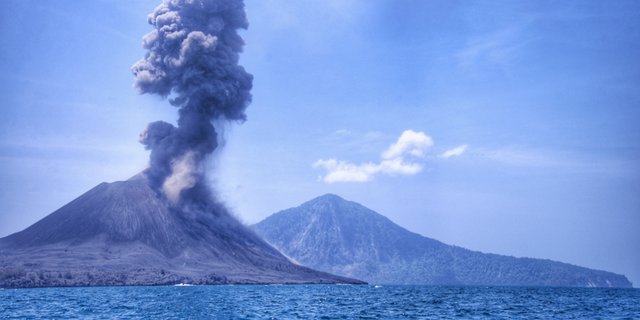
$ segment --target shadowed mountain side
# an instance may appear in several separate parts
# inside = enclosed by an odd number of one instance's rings
[[[150,188],[147,178],[141,174],[126,181],[110,183],[102,183],[25,230],[0,239],[0,287],[74,286],[79,285],[152,285],[185,282],[202,284],[231,283],[359,283],[359,281],[331,275],[294,264],[234,218],[222,207],[206,210],[172,206]]]
[[[348,201],[334,195],[329,194],[314,199],[299,206],[276,213],[255,225],[254,230],[282,252],[303,265],[336,274],[365,280],[372,283],[391,284],[450,284],[473,285],[498,285],[600,287],[631,287],[631,283],[622,275],[577,266],[548,260],[514,257],[477,252],[446,244],[411,232],[397,225],[385,217],[357,203]]]

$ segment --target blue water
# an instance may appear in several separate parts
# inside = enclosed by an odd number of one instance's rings
[[[533,288],[513,287],[445,287],[423,286],[352,286],[330,285],[277,285],[265,286],[243,285],[223,285],[225,286],[161,287],[108,287],[74,288],[10,289],[0,290],[0,318],[6,319],[21,318],[63,319],[78,318],[106,319],[117,318],[135,319],[146,318],[177,319],[196,319],[205,318],[226,319],[230,318],[289,319],[293,318],[342,319],[358,318],[363,319],[486,319],[640,319],[640,289]]]

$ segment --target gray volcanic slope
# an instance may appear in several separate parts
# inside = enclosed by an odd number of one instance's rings
[[[254,230],[282,252],[306,266],[344,276],[362,279],[371,283],[390,284],[431,284],[551,286],[608,287],[632,287],[626,276],[548,260],[514,257],[477,252],[445,244],[409,231],[395,224],[385,217],[355,202],[346,201],[338,196],[328,194],[305,203],[298,207],[285,210],[274,214],[254,226]]]
[[[331,275],[294,264],[221,208],[212,213],[194,209],[177,209],[153,191],[144,175],[140,174],[127,181],[101,184],[24,230],[0,239],[0,287],[78,286],[93,285],[154,285],[180,283],[210,284],[231,283],[362,283],[356,280]]]

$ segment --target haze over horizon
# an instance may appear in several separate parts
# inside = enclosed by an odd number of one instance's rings
[[[246,110],[247,122],[229,125],[223,133],[228,143],[218,150],[210,168],[222,199],[242,220],[251,223],[325,193],[333,193],[368,206],[411,231],[448,243],[485,252],[550,259],[625,274],[637,287],[640,283],[640,89],[640,3],[634,1],[553,3],[414,1],[318,1],[310,2],[246,0],[249,29],[241,33],[246,43],[240,61],[254,77],[252,103]],[[98,2],[9,0],[0,2],[0,28],[4,42],[0,57],[0,78],[2,97],[0,176],[0,238],[25,228],[101,182],[127,179],[146,168],[149,154],[138,142],[138,135],[148,123],[160,119],[175,124],[176,111],[160,98],[136,94],[130,68],[144,53],[140,37],[151,30],[145,19],[158,0]]]

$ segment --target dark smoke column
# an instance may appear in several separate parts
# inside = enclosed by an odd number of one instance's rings
[[[156,28],[144,37],[143,46],[149,52],[131,68],[135,77],[135,87],[142,93],[154,93],[169,98],[170,103],[179,109],[178,127],[162,121],[150,123],[139,139],[151,151],[149,168],[146,172],[153,187],[163,192],[168,199],[176,203],[184,199],[202,198],[203,194],[208,193],[204,177],[203,160],[217,148],[217,132],[211,121],[220,119],[242,121],[246,119],[245,110],[251,100],[252,75],[246,72],[238,63],[244,42],[237,32],[239,28],[247,29],[248,25],[242,0],[166,0],[149,15],[148,22]]]

